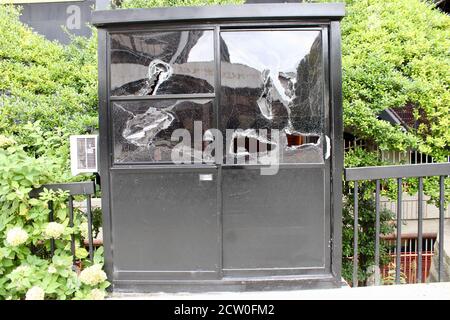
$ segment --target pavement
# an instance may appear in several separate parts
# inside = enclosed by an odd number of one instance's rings
[[[450,282],[443,282],[439,283],[413,284],[376,286],[353,288],[345,287],[333,289],[300,290],[245,292],[217,292],[195,293],[180,292],[178,293],[147,293],[143,294],[133,293],[114,293],[107,299],[114,300],[265,300],[263,299],[272,300],[450,300]]]

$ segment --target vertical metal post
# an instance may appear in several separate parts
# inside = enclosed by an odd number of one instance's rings
[[[412,265],[413,256],[411,252],[413,251],[411,250],[412,246],[413,240],[410,238],[408,241],[409,250],[408,259],[409,266],[408,271],[408,279],[413,279],[412,270],[413,270]],[[414,273],[414,277],[415,279],[415,275]]]
[[[395,280],[396,284],[400,284],[400,273],[401,267],[400,269],[401,261],[401,234],[402,212],[402,178],[398,178],[397,181],[397,227],[396,250],[396,273]]]
[[[379,264],[380,242],[380,180],[376,179],[376,185],[375,200],[376,208],[375,237],[375,266],[379,268]]]
[[[74,225],[74,214],[73,201],[73,197],[71,194],[69,197],[69,227],[71,227],[71,229]],[[73,258],[74,263],[76,259],[75,252],[75,236],[73,232],[71,235],[71,251]]]
[[[439,245],[438,243],[439,249],[439,270],[438,280],[440,283],[443,279],[444,275],[444,267],[443,261],[444,263],[443,257],[444,253],[443,249],[444,241],[444,213],[445,215],[444,208],[444,176],[440,176],[439,182],[440,186],[440,190],[439,211]]]
[[[91,194],[87,195],[86,204],[86,211],[88,222],[88,231],[89,251],[89,257],[92,262],[93,260],[93,242],[92,223],[92,219],[91,200]]]
[[[422,241],[423,233],[422,235],[423,227],[423,178],[419,176],[418,181],[418,238],[417,249],[418,253],[417,260],[418,258],[417,265],[417,282],[420,283],[422,282]]]
[[[354,242],[353,249],[354,247],[353,258],[353,277],[352,284],[353,282],[353,287],[358,287],[358,219],[359,221],[358,214],[358,181],[355,181],[354,184]]]
[[[52,200],[51,199],[48,203],[49,211],[49,222],[53,222],[54,220],[54,204]],[[55,249],[55,240],[56,239],[52,238],[50,240],[50,248],[51,256],[53,257]]]
[[[220,27],[217,25],[214,29],[214,48],[215,70],[215,90],[216,97],[214,100],[214,123],[217,129],[221,127],[221,123],[222,115],[220,111],[221,91],[221,56],[220,31]],[[217,217],[218,237],[217,241],[218,255],[218,259],[217,270],[219,277],[223,277],[223,232],[223,216],[222,179],[223,176],[222,171],[223,167],[219,165],[217,173]],[[216,158],[216,163],[223,160]]]

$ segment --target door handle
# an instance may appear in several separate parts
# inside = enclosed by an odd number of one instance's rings
[[[199,181],[213,181],[213,174],[199,174]]]

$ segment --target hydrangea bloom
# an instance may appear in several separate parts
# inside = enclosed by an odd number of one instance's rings
[[[27,241],[28,237],[28,233],[20,227],[15,227],[13,228],[7,232],[7,235],[6,240],[9,245],[13,246],[17,246]]]
[[[80,225],[80,229],[82,237],[86,239],[88,238],[88,223],[86,222],[82,222]]]
[[[89,297],[89,299],[94,300],[104,300],[105,296],[105,292],[102,290],[98,289],[94,289],[90,292]]]
[[[16,277],[24,277],[26,272],[30,269],[29,266],[25,265],[22,265],[17,267],[11,272],[11,276],[12,275]]]
[[[80,281],[85,284],[94,286],[106,280],[107,278],[106,273],[102,270],[102,266],[98,264],[96,264],[83,270],[81,272],[79,276]]]
[[[28,290],[26,294],[26,300],[44,300],[45,293],[43,289],[38,286],[34,286]]]
[[[52,274],[57,272],[56,268],[52,265],[51,264],[48,268],[47,272],[51,274]]]
[[[60,237],[63,232],[65,227],[61,224],[56,222],[49,222],[47,226],[44,231],[45,235],[50,238],[56,238]]]
[[[7,148],[7,147],[12,145],[16,142],[14,140],[3,135],[0,135],[0,148]]]

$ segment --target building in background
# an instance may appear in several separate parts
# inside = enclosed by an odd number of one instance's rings
[[[70,34],[87,37],[91,35],[91,30],[89,26],[92,11],[96,9],[106,9],[109,4],[109,0],[86,0],[82,1],[62,0],[55,1],[53,0],[0,0],[0,4],[10,3],[23,7],[22,13],[20,20],[33,28],[36,32],[41,34],[50,40],[56,40],[64,44],[70,43]]]

